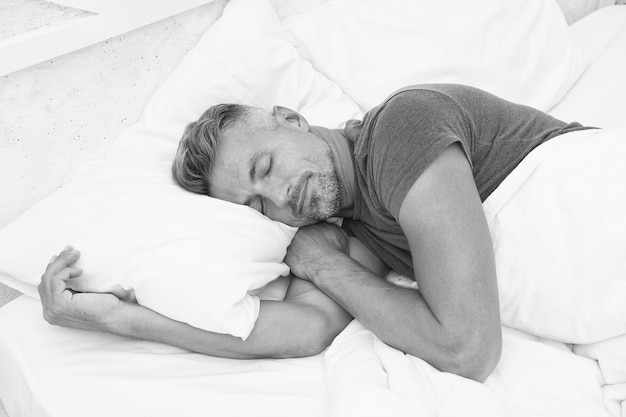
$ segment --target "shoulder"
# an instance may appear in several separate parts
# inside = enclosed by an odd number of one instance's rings
[[[452,84],[434,84],[407,87],[396,92],[387,98],[381,105],[371,119],[372,148],[381,147],[386,148],[392,143],[399,143],[403,146],[409,144],[428,147],[430,143],[440,141],[443,137],[448,138],[465,132],[467,125],[467,114],[461,103],[465,100],[464,96],[472,93],[471,87]]]
[[[395,91],[384,100],[381,107],[386,107],[391,104],[398,105],[416,103],[431,103],[436,102],[449,103],[458,103],[487,93],[477,88],[466,85],[441,83],[439,84],[423,84],[408,86]]]
[[[436,117],[442,120],[446,120],[446,115],[452,112],[460,113],[461,109],[460,102],[462,97],[469,95],[476,89],[467,86],[455,84],[423,84],[405,87],[394,92],[378,105],[366,113],[362,120],[350,120],[346,122],[345,131],[350,140],[356,144],[356,154],[368,146],[371,136],[382,130],[383,136],[387,136],[386,129],[397,125],[400,120],[400,127],[414,126],[424,119],[431,120]]]
[[[465,113],[463,105],[475,91],[472,87],[452,84],[430,84],[407,87],[396,92],[387,98],[379,108],[376,116],[375,131],[381,130],[385,131],[390,128],[403,129],[428,128],[435,124],[448,124],[463,117]]]
[[[467,138],[471,136],[470,122],[465,111],[449,93],[457,87],[444,85],[430,88],[420,86],[399,91],[396,95],[389,98],[380,112],[373,128],[369,146],[369,170],[371,181],[383,206],[396,218],[399,214],[400,206],[409,190],[421,175],[445,149],[455,142],[461,142],[462,148],[468,153]]]

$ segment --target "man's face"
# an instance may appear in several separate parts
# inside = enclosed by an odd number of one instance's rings
[[[336,174],[330,149],[325,141],[304,129],[280,125],[277,129],[258,129],[232,128],[223,133],[218,145],[210,180],[211,196],[217,198],[252,207],[274,220],[293,226],[305,226],[336,215],[341,208],[342,189]]]

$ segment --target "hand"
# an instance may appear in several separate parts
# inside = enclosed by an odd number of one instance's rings
[[[80,257],[80,252],[68,246],[58,255],[52,257],[42,277],[38,288],[43,308],[43,316],[49,323],[61,326],[92,330],[109,330],[113,319],[122,307],[124,303],[112,294],[78,293],[69,289],[67,285],[68,280],[77,278],[82,274],[82,270],[74,265]]]
[[[321,262],[329,261],[329,256],[338,253],[347,254],[349,250],[348,237],[346,233],[339,227],[325,222],[321,222],[316,224],[300,228],[296,234],[292,242],[288,248],[285,263],[290,267],[293,274],[303,279],[312,280],[315,268],[319,266]]]

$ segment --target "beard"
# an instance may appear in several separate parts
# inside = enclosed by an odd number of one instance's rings
[[[342,194],[343,190],[336,173],[316,173],[309,176],[303,176],[298,183],[293,193],[294,198],[289,202],[293,213],[298,213],[298,204],[299,198],[305,187],[313,187],[309,190],[310,198],[308,204],[302,207],[302,213],[299,213],[299,218],[314,222],[325,220],[336,215],[340,212],[342,205]]]

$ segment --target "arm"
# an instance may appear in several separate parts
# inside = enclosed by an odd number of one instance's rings
[[[501,334],[495,265],[489,233],[470,167],[460,148],[455,145],[450,147],[423,173],[410,190],[401,207],[399,223],[409,242],[419,291],[396,287],[379,278],[338,250],[329,250],[328,242],[318,247],[326,253],[308,257],[327,261],[314,263],[295,253],[288,255],[288,263],[296,274],[307,277],[385,342],[403,351],[424,359],[439,369],[482,381],[490,374],[499,359],[501,344]],[[300,252],[294,243],[289,249]]]
[[[379,277],[384,277],[389,272],[390,268],[377,257],[361,242],[354,237],[350,237],[348,241],[348,253],[350,257]]]
[[[65,250],[50,262],[39,286],[45,320],[53,324],[92,330],[99,330],[169,344],[193,351],[216,356],[241,359],[269,357],[277,358],[306,356],[317,354],[330,344],[336,335],[347,325],[351,318],[345,311],[310,283],[296,278],[292,280],[284,301],[261,301],[260,313],[252,333],[245,341],[233,336],[205,331],[168,318],[140,305],[122,301],[110,294],[74,293],[66,288],[66,280],[78,278],[82,272],[73,265],[81,255],[70,248]]]

